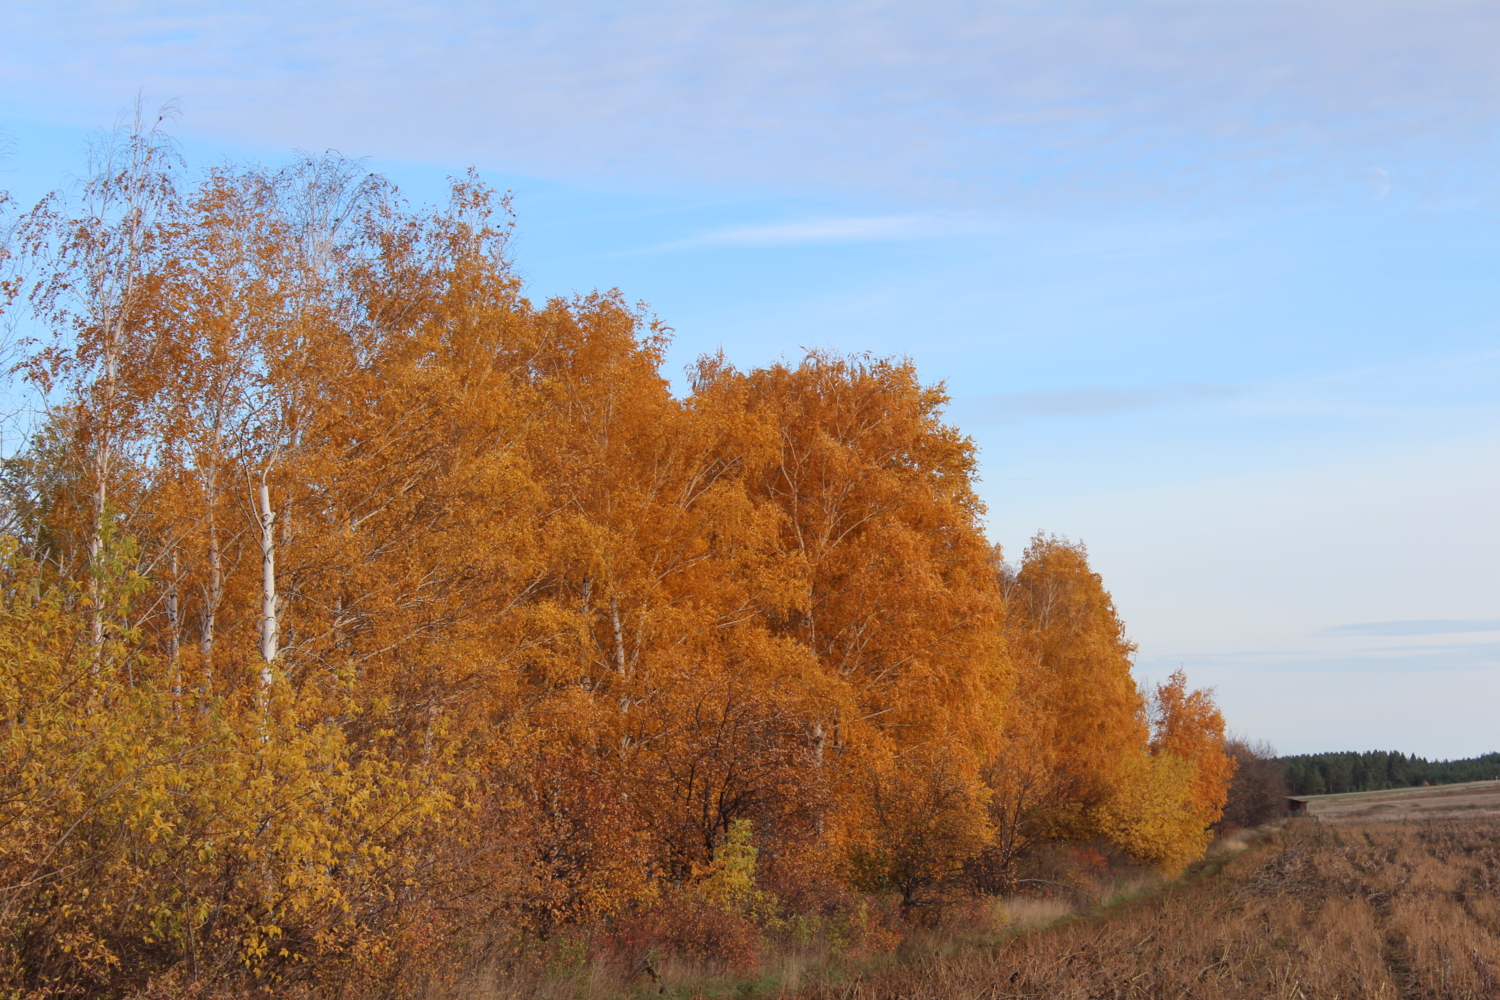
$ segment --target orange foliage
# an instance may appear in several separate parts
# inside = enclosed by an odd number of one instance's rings
[[[1236,769],[1235,759],[1226,751],[1225,723],[1209,692],[1201,690],[1188,691],[1186,675],[1180,670],[1173,673],[1168,683],[1156,687],[1153,709],[1154,730],[1150,745],[1154,754],[1170,754],[1190,763],[1193,769],[1193,779],[1186,807],[1204,827],[1219,822],[1228,798],[1228,789]]]
[[[137,188],[154,193],[153,214],[75,217],[57,201],[32,216],[24,250],[43,279],[33,299],[59,336],[34,355],[29,376],[65,396],[57,417],[8,468],[15,533],[0,641],[33,651],[26,678],[55,695],[52,715],[21,710],[26,684],[7,686],[0,742],[16,823],[0,815],[0,913],[0,980],[6,988],[135,989],[158,975],[334,985],[411,976],[400,942],[447,940],[495,950],[586,925],[749,962],[756,934],[808,920],[854,891],[896,895],[907,908],[952,891],[1009,889],[1026,854],[1045,840],[1101,838],[1164,867],[1188,861],[1222,808],[1230,771],[1213,702],[1177,677],[1157,692],[1155,733],[1129,669],[1134,648],[1082,546],[1038,535],[1012,572],[982,534],[973,443],[941,418],[946,398],[906,361],[821,354],[743,372],[712,356],[693,368],[691,394],[675,399],[660,371],[667,331],[616,293],[532,303],[508,262],[509,206],[472,177],[455,181],[447,207],[413,212],[385,185],[336,157],[312,157],[280,173],[216,171],[180,199],[148,157]],[[85,872],[104,872],[146,900],[137,923],[78,906]],[[102,259],[131,294],[67,298]],[[86,813],[93,832],[86,851],[47,846]],[[732,854],[741,910],[710,907]],[[99,776],[87,795],[63,794],[66,769]],[[155,837],[169,858],[142,868],[138,843]],[[93,770],[58,754],[115,754]],[[87,968],[69,959],[67,940],[90,950]],[[244,779],[260,798],[227,806]]]
[[[1087,804],[1109,794],[1118,761],[1145,745],[1148,738],[1143,699],[1130,675],[1134,645],[1125,638],[1124,627],[1098,574],[1089,569],[1085,547],[1038,535],[1027,548],[1020,570],[1008,581],[1012,650],[1025,665],[1019,697],[1027,706],[1027,725],[1037,731],[1034,736],[1074,803]]]

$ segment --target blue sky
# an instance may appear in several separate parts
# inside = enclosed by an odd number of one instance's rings
[[[671,371],[720,346],[740,365],[757,365],[808,346],[909,355],[953,393],[952,418],[980,443],[989,533],[1015,555],[1038,528],[1085,540],[1140,647],[1139,674],[1157,680],[1181,664],[1195,683],[1214,685],[1232,726],[1288,752],[1381,747],[1449,757],[1500,750],[1500,281],[1500,7],[1481,1],[1382,2],[724,3],[68,3],[0,5],[0,36],[11,40],[0,68],[0,127],[14,143],[0,183],[25,200],[67,181],[90,129],[108,125],[136,95],[182,101],[178,134],[194,163],[251,158],[274,164],[301,147],[363,156],[417,199],[438,197],[444,177],[472,165],[517,196],[517,261],[535,296],[614,286],[647,303],[676,331]]]

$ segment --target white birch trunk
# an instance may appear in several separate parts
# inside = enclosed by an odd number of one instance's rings
[[[178,553],[174,547],[171,562],[172,580],[166,595],[166,612],[168,621],[169,659],[172,677],[171,690],[174,713],[181,698],[182,690],[180,658],[179,570]]]
[[[611,597],[610,606],[614,637],[616,669],[622,677],[627,673],[625,650],[621,623],[618,610],[618,603],[616,597]]]
[[[103,595],[100,584],[103,518],[107,498],[105,485],[101,477],[94,490],[94,525],[89,539],[88,550],[90,574],[89,585],[89,596],[92,607],[91,620],[91,643],[94,649],[93,671],[98,672],[104,633],[104,614],[102,606]]]
[[[222,602],[224,589],[222,557],[217,527],[219,460],[224,440],[223,423],[223,402],[221,398],[214,411],[212,441],[204,477],[209,578],[205,603],[200,622],[199,650],[204,663],[205,681],[211,681],[212,664],[211,660],[216,636],[217,612]]]
[[[262,613],[260,649],[263,662],[262,675],[262,686],[269,687],[271,680],[271,666],[278,653],[278,635],[279,631],[275,567],[275,527],[276,515],[271,503],[269,486],[264,472],[258,490],[261,553],[262,551]]]
[[[108,500],[107,485],[111,462],[113,413],[116,390],[118,349],[116,331],[117,317],[106,319],[103,349],[103,371],[99,387],[101,396],[98,429],[92,464],[94,480],[92,522],[88,545],[90,578],[89,594],[92,607],[91,622],[91,641],[94,651],[93,671],[99,671],[105,627],[105,614],[101,584],[102,567],[101,562]]]
[[[199,646],[206,670],[211,670],[211,660],[216,634],[217,611],[222,601],[223,593],[223,579],[222,556],[217,532],[216,517],[211,498],[207,520],[208,542],[209,580],[207,598],[201,621]],[[210,493],[212,498],[212,477],[210,483]]]

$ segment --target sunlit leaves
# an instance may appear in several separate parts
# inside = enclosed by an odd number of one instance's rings
[[[617,293],[532,303],[509,266],[509,205],[470,176],[455,182],[447,206],[414,211],[380,180],[330,153],[280,172],[219,170],[191,190],[161,188],[137,256],[66,225],[61,201],[36,213],[30,264],[53,275],[36,302],[60,338],[31,370],[66,375],[54,418],[6,468],[12,527],[1,594],[0,975],[28,990],[53,981],[83,990],[139,988],[157,973],[188,981],[394,983],[445,974],[421,940],[510,944],[583,926],[614,926],[679,903],[750,936],[861,892],[895,897],[908,910],[946,893],[1014,890],[1017,866],[1047,841],[1104,839],[1136,859],[1171,869],[1200,853],[1230,776],[1213,701],[1175,677],[1148,705],[1129,674],[1133,646],[1082,546],[1039,536],[1011,571],[981,532],[973,443],[942,419],[946,397],[907,361],[821,354],[744,372],[713,356],[695,366],[690,396],[674,397],[661,371],[668,331]],[[70,295],[95,258],[130,269],[131,293],[88,322]]]

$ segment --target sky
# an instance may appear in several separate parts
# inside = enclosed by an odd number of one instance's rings
[[[471,166],[516,198],[516,261],[534,298],[617,287],[675,329],[669,376],[708,350],[750,367],[817,348],[907,356],[951,393],[950,419],[977,441],[988,534],[1015,559],[1038,530],[1084,540],[1139,648],[1137,674],[1149,684],[1182,667],[1194,685],[1213,686],[1232,729],[1289,753],[1382,748],[1446,759],[1500,750],[1500,63],[1500,7],[1489,0],[1180,2],[692,2],[168,3],[0,1],[0,130],[10,142],[0,184],[24,202],[70,182],[90,131],[108,126],[136,99],[179,102],[175,131],[191,163],[284,162],[299,148],[364,157],[416,201],[441,198],[445,179]]]

